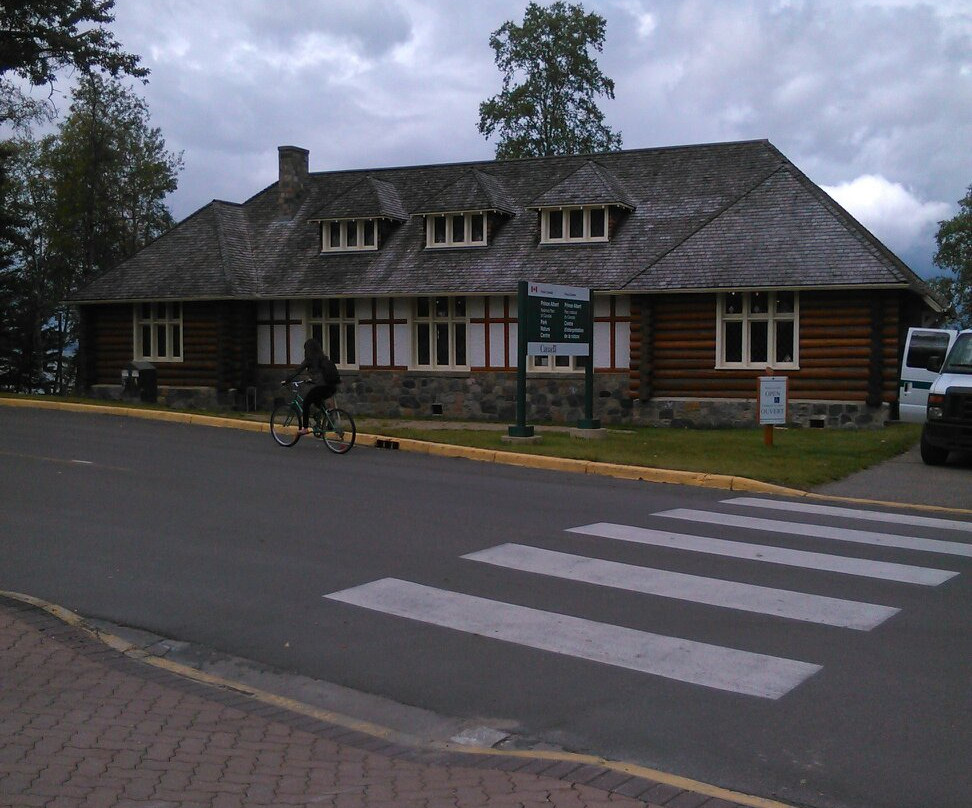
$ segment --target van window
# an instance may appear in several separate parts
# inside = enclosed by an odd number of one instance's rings
[[[936,355],[940,359],[944,358],[949,346],[949,333],[921,332],[916,332],[912,334],[906,362],[908,367],[925,369],[931,357]]]

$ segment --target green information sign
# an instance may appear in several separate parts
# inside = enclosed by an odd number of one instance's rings
[[[526,305],[526,332],[527,354],[533,356],[551,355],[586,356],[590,355],[591,335],[590,289],[529,282],[527,286]]]
[[[593,318],[592,297],[590,289],[524,281],[518,283],[518,347],[516,424],[509,427],[509,436],[513,438],[533,438],[533,427],[526,424],[526,410],[527,356],[582,356],[591,357],[585,364],[585,417],[579,420],[578,427],[585,429],[600,429],[600,421],[593,419]]]

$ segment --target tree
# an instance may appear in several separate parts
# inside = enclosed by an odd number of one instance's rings
[[[53,236],[59,253],[66,257],[72,268],[69,287],[76,288],[133,254],[170,228],[174,222],[163,200],[177,188],[177,176],[182,167],[182,155],[168,152],[160,130],[149,125],[149,112],[144,100],[119,82],[92,73],[76,88],[70,113],[59,128],[57,142],[50,155],[56,198],[56,214],[59,224]]]
[[[0,386],[20,390],[62,390],[69,375],[64,362],[75,328],[74,313],[62,302],[79,283],[131,253],[172,224],[162,198],[173,189],[181,158],[167,154],[159,130],[148,128],[146,105],[116,83],[122,75],[145,79],[149,71],[140,65],[140,57],[123,51],[106,26],[112,22],[115,0],[4,0],[0,7],[0,124],[13,124],[22,137],[0,145]],[[72,111],[58,134],[36,142],[29,134],[29,124],[56,114],[53,104],[31,98],[23,87],[54,87],[59,72],[72,67],[81,75]]]
[[[48,235],[53,209],[52,179],[43,169],[46,162],[43,156],[51,147],[54,137],[50,136],[40,141],[25,139],[4,144],[9,156],[4,165],[7,181],[6,203],[14,213],[14,226],[8,241],[8,264],[0,274],[0,334],[0,386],[21,391],[35,391],[45,387],[45,373],[51,343],[52,301],[57,299],[56,278]]]
[[[964,198],[959,201],[960,211],[952,218],[940,222],[936,240],[938,248],[933,262],[940,268],[953,273],[954,277],[942,276],[932,279],[932,285],[949,303],[949,318],[966,327],[972,326],[972,185],[970,185]]]
[[[41,107],[21,91],[7,76],[13,74],[32,86],[53,86],[58,70],[72,66],[84,73],[101,70],[115,77],[122,75],[144,78],[150,71],[138,65],[141,57],[124,52],[105,26],[115,20],[112,11],[116,0],[4,0],[0,10],[0,123],[9,121],[22,122],[40,115]]]
[[[16,339],[6,348],[8,375],[5,385],[22,390],[46,389],[58,393],[71,384],[73,373],[70,363],[77,330],[76,313],[65,301],[74,290],[131,255],[170,228],[174,222],[163,200],[176,188],[182,157],[167,151],[160,130],[150,126],[146,103],[119,82],[91,73],[75,90],[70,112],[55,134],[38,141],[21,139],[11,175],[22,216],[12,268],[0,278],[0,291],[13,299],[5,316]]]
[[[582,4],[568,5],[559,0],[546,8],[531,2],[525,12],[522,26],[508,20],[490,36],[490,45],[495,52],[495,61],[503,76],[502,92],[480,104],[479,130],[487,139],[499,132],[495,157],[502,159],[535,156],[589,153],[619,149],[622,141],[621,134],[608,128],[596,103],[597,95],[614,99],[614,82],[601,72],[589,50],[602,51],[605,34],[605,20],[597,14],[585,14]]]
[[[7,387],[18,374],[16,356],[18,330],[15,326],[15,309],[17,301],[22,298],[19,280],[15,272],[21,230],[25,223],[25,213],[17,179],[13,172],[18,149],[11,141],[0,142],[0,389]]]

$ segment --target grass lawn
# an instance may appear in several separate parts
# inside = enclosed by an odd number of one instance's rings
[[[777,428],[774,432],[773,447],[765,447],[763,429],[686,429],[652,428],[610,429],[605,440],[575,439],[565,432],[537,430],[543,441],[538,444],[510,444],[500,441],[506,430],[420,428],[410,421],[407,427],[383,419],[375,425],[383,435],[492,449],[541,454],[587,460],[700,472],[736,475],[806,490],[841,478],[906,451],[920,438],[920,425],[895,424],[886,428],[870,430],[840,429]],[[371,424],[364,422],[362,431]]]

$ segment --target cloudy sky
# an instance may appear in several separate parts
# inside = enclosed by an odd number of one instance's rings
[[[839,201],[922,276],[938,273],[931,263],[938,220],[952,216],[972,179],[972,2],[962,0],[583,0],[584,7],[607,21],[605,48],[597,58],[603,72],[616,82],[616,99],[600,101],[608,124],[622,132],[625,149],[766,138]],[[125,49],[140,54],[151,71],[150,83],[141,89],[171,151],[184,151],[185,167],[169,206],[180,219],[214,198],[241,202],[276,179],[276,148],[285,144],[309,148],[311,171],[490,159],[495,149],[477,131],[479,103],[500,90],[500,76],[487,40],[505,20],[521,21],[527,0],[203,0],[116,0],[114,32]]]

